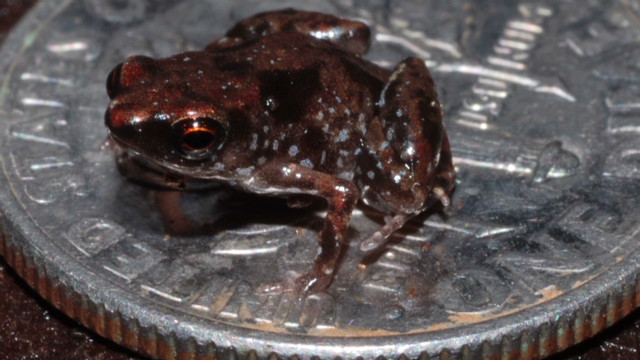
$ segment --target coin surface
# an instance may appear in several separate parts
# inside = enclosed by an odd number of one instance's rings
[[[42,2],[7,40],[1,52],[0,127],[2,254],[33,287],[62,310],[99,333],[134,349],[158,358],[251,356],[373,358],[379,356],[486,358],[499,355],[515,358],[539,358],[589,337],[637,307],[640,224],[640,131],[637,65],[640,5],[637,1],[504,2],[500,1],[331,1],[322,3],[274,1],[64,1]],[[106,136],[102,118],[107,101],[103,82],[111,67],[133,53],[159,57],[200,48],[224,33],[235,21],[257,12],[291,6],[366,20],[377,34],[368,58],[389,68],[406,56],[422,56],[431,69],[446,109],[445,119],[460,180],[446,214],[428,214],[405,227],[382,253],[363,259],[356,249],[385,220],[362,207],[354,214],[350,231],[351,247],[328,291],[301,299],[294,295],[256,295],[253,290],[263,284],[304,272],[315,256],[315,242],[322,211],[290,211],[281,200],[240,195],[223,189],[185,194],[181,201],[191,220],[203,229],[191,236],[166,236],[158,193],[127,181],[116,172],[112,154],[101,147]]]

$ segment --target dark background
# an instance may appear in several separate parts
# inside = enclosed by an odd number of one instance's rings
[[[25,360],[29,359],[50,360],[56,359],[73,360],[95,359],[102,360],[146,359],[94,334],[68,318],[43,300],[16,275],[0,256],[0,360]],[[636,311],[603,333],[562,353],[552,356],[549,360],[632,360],[640,359],[640,312]],[[19,19],[36,1],[32,0],[0,0],[0,43],[4,40],[6,35]]]

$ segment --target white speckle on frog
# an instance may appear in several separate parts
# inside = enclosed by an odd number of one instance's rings
[[[272,149],[275,151],[278,150],[279,145],[279,141],[277,139],[273,141]]]
[[[324,113],[322,111],[318,111],[315,115],[314,118],[319,121],[322,121],[324,118]]]
[[[266,159],[263,155],[263,157],[261,157],[257,160],[257,164],[260,165],[264,165],[266,163]]]
[[[306,167],[309,168],[314,168],[314,166],[313,162],[309,159],[308,158],[303,160],[300,163],[301,165]]]
[[[328,109],[330,114],[335,114],[337,112],[335,108],[333,107],[331,107]]]
[[[350,155],[350,152],[346,150],[339,150],[340,155],[347,157]]]
[[[246,168],[239,168],[236,170],[236,174],[242,176],[247,176],[251,174],[255,168],[254,166],[250,166]]]
[[[360,113],[358,117],[358,126],[360,131],[362,135],[366,134],[367,130],[367,128],[366,117],[364,113]]]
[[[269,130],[269,126],[265,125],[264,127],[263,125],[263,131],[264,133],[268,133],[270,129]]]
[[[264,146],[265,149],[269,147],[270,145],[270,141],[268,138],[266,141],[265,139]]]
[[[337,142],[344,142],[348,140],[349,138],[349,130],[347,129],[342,129],[339,133],[337,138]]]
[[[372,180],[375,178],[375,173],[372,171],[368,171],[367,173],[367,177]]]
[[[168,114],[164,113],[160,113],[155,116],[158,120],[166,121],[170,119],[170,116]]]
[[[341,168],[344,166],[343,158],[341,157],[337,159],[337,165],[340,169]]]
[[[330,127],[329,123],[325,123],[324,125],[323,123],[322,130],[324,133],[328,133],[330,128]]]
[[[250,145],[250,149],[252,150],[256,150],[257,148],[258,138],[258,134],[254,133],[252,135],[252,141]]]
[[[290,156],[295,157],[299,152],[299,150],[297,146],[295,145],[293,145],[289,148],[288,153]]]
[[[324,164],[326,160],[326,151],[323,150],[321,154],[320,164]]]
[[[402,178],[399,174],[395,174],[397,175],[394,175],[393,179],[394,183],[399,184],[400,184]]]
[[[381,148],[383,150],[389,147],[389,145],[390,145],[388,141],[384,141],[383,143],[382,141]]]
[[[437,101],[433,100],[432,102],[431,100],[430,106],[434,107],[438,107],[438,105]]]
[[[344,110],[344,114],[347,115],[351,115],[351,111],[349,109],[345,108]]]
[[[386,135],[386,137],[388,141],[392,141],[395,137],[395,132],[394,128],[390,128],[392,127],[388,128]]]
[[[335,99],[338,103],[342,103],[342,99],[338,96],[336,96]]]
[[[404,152],[406,155],[406,157],[412,157],[416,152],[415,148],[412,146],[408,146],[404,151]]]
[[[213,167],[214,170],[223,170],[225,169],[225,165],[221,162],[216,162]]]
[[[397,109],[396,112],[396,116],[398,117],[402,117],[403,115],[403,113],[401,109]]]

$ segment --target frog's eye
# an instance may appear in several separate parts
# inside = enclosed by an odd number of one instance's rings
[[[122,70],[122,63],[116,66],[109,74],[107,78],[106,89],[107,89],[107,93],[110,98],[114,98],[113,97],[120,87],[120,78]]]
[[[206,158],[221,147],[225,138],[225,134],[224,127],[217,121],[211,118],[205,117],[189,118],[181,120],[173,124],[173,127],[177,142],[182,152],[187,158],[195,160]]]

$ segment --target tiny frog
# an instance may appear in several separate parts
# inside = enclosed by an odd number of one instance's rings
[[[288,9],[259,14],[239,22],[221,39],[213,42],[202,51],[186,52],[162,59],[139,56],[130,57],[113,69],[107,78],[107,91],[111,100],[105,115],[106,124],[115,145],[119,167],[126,176],[149,183],[178,189],[191,180],[220,183],[249,193],[287,197],[291,206],[305,206],[309,197],[323,198],[327,205],[326,217],[318,238],[318,254],[309,271],[294,279],[260,286],[258,293],[294,292],[308,294],[325,290],[331,283],[338,259],[348,242],[344,236],[357,200],[386,214],[386,224],[360,245],[361,251],[370,252],[381,247],[392,232],[437,202],[447,206],[455,181],[449,143],[442,121],[442,112],[433,81],[423,60],[411,57],[401,62],[392,70],[382,68],[362,58],[370,43],[370,29],[363,23],[320,13]]]

